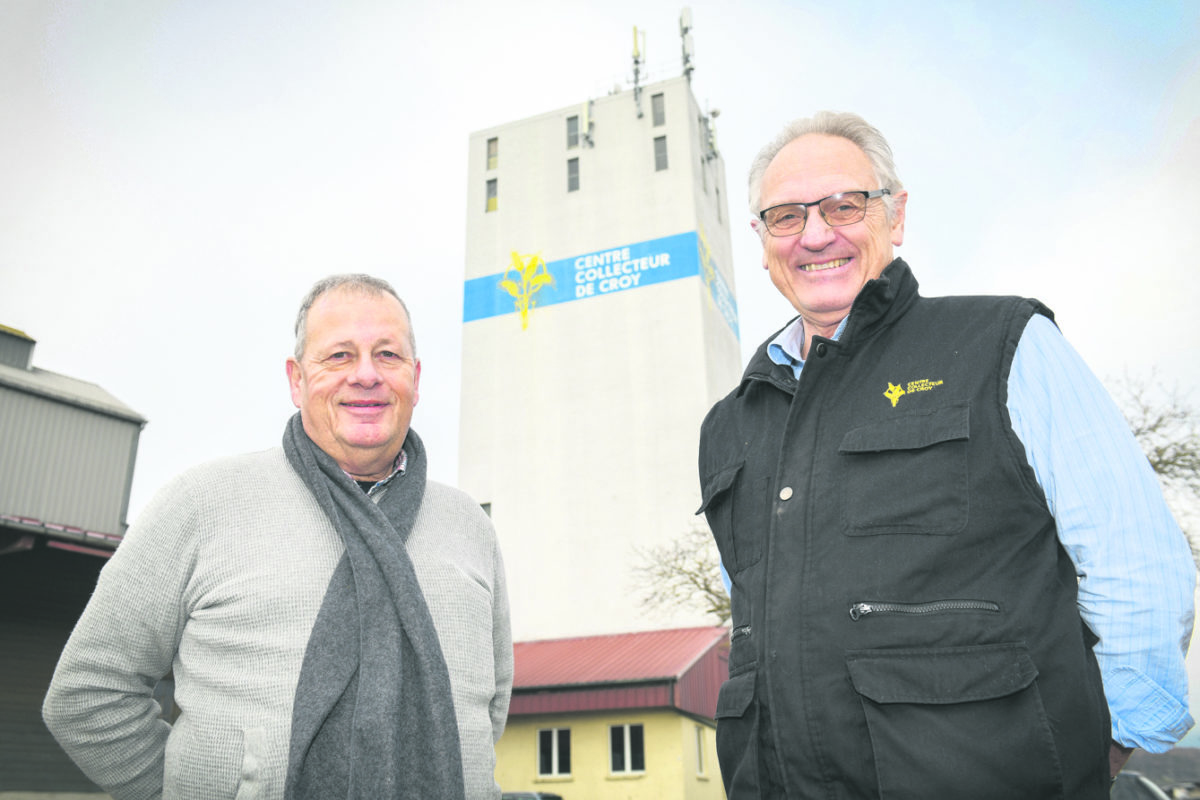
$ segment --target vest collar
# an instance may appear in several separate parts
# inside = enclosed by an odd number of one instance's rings
[[[908,310],[918,296],[918,283],[909,266],[901,258],[896,258],[887,266],[879,277],[866,283],[852,305],[847,326],[837,343],[846,348],[853,348],[888,327]]]
[[[827,342],[832,346],[853,349],[860,343],[871,338],[888,327],[909,308],[918,296],[918,282],[904,259],[896,258],[884,270],[879,278],[868,281],[853,302],[846,327],[838,342],[818,336],[816,340]],[[794,391],[798,381],[768,358],[767,346],[783,329],[786,325],[770,335],[758,348],[751,358],[743,375],[739,393],[744,390],[750,381],[766,381],[785,391]]]

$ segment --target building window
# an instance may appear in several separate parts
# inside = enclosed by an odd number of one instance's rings
[[[666,136],[654,137],[654,147],[655,167],[656,171],[662,171],[668,168]]]
[[[491,170],[496,168],[498,164],[498,138],[491,138],[487,140],[487,169]]]
[[[611,725],[610,732],[611,773],[639,773],[645,771],[644,739],[644,729],[642,724]]]
[[[578,191],[579,187],[579,158],[572,158],[567,160],[567,184],[568,192]]]
[[[664,95],[661,93],[652,95],[651,99],[653,126],[661,126],[665,124],[665,114]]]
[[[571,149],[579,146],[579,116],[571,116],[567,118],[567,148]]]
[[[571,771],[570,729],[565,728],[555,728],[538,730],[538,776],[569,776]]]
[[[705,743],[704,730],[702,726],[695,725],[697,765],[697,775],[702,776],[706,775],[705,748]]]
[[[492,212],[497,210],[498,202],[498,192],[497,179],[488,179],[486,185],[486,199],[485,212]]]

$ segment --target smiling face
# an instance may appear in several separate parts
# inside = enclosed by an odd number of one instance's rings
[[[869,200],[865,220],[848,225],[831,228],[814,206],[809,211],[807,222],[801,234],[779,238],[763,230],[764,263],[776,287],[805,319],[805,353],[812,334],[830,336],[847,315],[854,300],[867,281],[877,277],[893,259],[893,246],[902,244],[906,193],[897,193],[895,218],[889,222],[882,199]],[[760,207],[765,208],[787,203],[812,202],[840,192],[880,189],[869,159],[857,145],[842,137],[809,133],[794,140],[781,149],[763,174]]]
[[[400,302],[389,294],[372,295],[351,287],[329,290],[315,301],[307,314],[305,348],[300,360],[288,358],[287,369],[293,402],[300,410],[305,433],[353,477],[360,480],[379,480],[387,476],[407,434],[418,395],[420,364],[413,353],[409,335],[410,323]]]

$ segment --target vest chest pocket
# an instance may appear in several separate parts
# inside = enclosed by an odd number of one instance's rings
[[[902,534],[951,535],[965,530],[968,518],[968,475],[969,405],[964,403],[917,414],[898,416],[853,428],[845,434],[838,449],[835,479],[840,498],[843,532],[851,536]]]
[[[729,572],[735,573],[757,562],[761,556],[762,539],[765,535],[765,521],[760,521],[767,507],[761,498],[752,497],[753,492],[749,490],[745,462],[741,461],[701,477],[702,504],[697,513],[704,513],[717,543],[723,563]]]

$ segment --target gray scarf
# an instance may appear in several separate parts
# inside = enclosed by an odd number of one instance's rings
[[[283,437],[284,452],[344,541],[345,553],[334,571],[307,645],[295,697],[285,793],[287,800],[397,800],[404,798],[464,799],[461,755],[448,671],[434,625],[405,546],[424,493],[427,459],[420,438],[410,429],[403,445],[408,455],[406,471],[394,479],[376,505],[341,468],[306,435],[298,412],[290,419]]]

